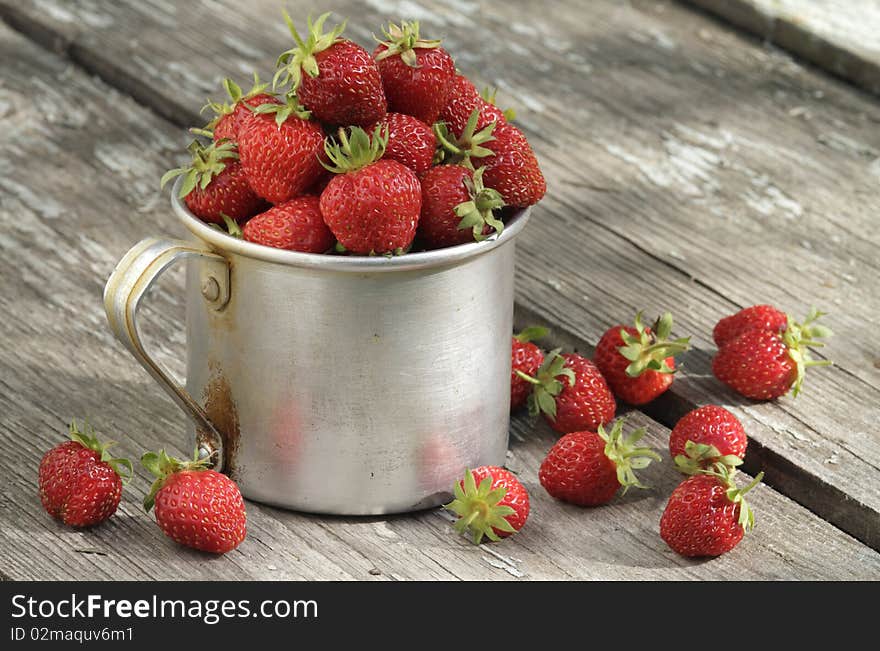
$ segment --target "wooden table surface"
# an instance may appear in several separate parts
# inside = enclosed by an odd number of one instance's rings
[[[181,162],[187,126],[199,123],[198,110],[226,74],[244,82],[252,68],[269,77],[277,53],[291,46],[277,2],[102,0],[0,1],[0,236],[0,449],[5,488],[0,497],[0,575],[10,579],[569,579],[880,579],[880,413],[880,355],[873,337],[880,324],[878,192],[880,177],[880,109],[875,98],[686,6],[668,2],[559,1],[547,12],[540,3],[504,0],[337,1],[332,9],[350,19],[347,35],[366,45],[387,20],[419,19],[425,34],[441,34],[465,74],[500,88],[500,104],[515,106],[548,180],[548,193],[519,242],[516,283],[517,324],[544,323],[554,330],[550,343],[589,352],[605,328],[643,309],[650,315],[669,308],[676,316],[676,335],[691,334],[693,346],[670,393],[629,419],[648,428],[650,444],[666,457],[644,473],[652,491],[635,491],[603,508],[581,509],[554,501],[540,488],[535,470],[556,436],[522,414],[513,419],[508,467],[519,474],[533,498],[532,516],[521,534],[498,544],[475,546],[453,532],[449,518],[440,509],[403,516],[369,518],[316,517],[248,503],[249,537],[236,551],[216,559],[178,547],[164,537],[139,503],[150,482],[142,468],[126,490],[118,514],[99,528],[78,532],[55,523],[40,509],[35,473],[41,454],[60,439],[70,419],[86,417],[133,455],[162,446],[185,455],[184,416],[108,331],[101,301],[103,282],[127,248],[146,235],[182,235],[157,182],[163,171]],[[672,553],[659,538],[657,521],[679,477],[664,452],[669,429],[685,411],[707,402],[727,406],[742,420],[750,436],[746,473],[766,472],[765,484],[752,494],[758,526],[732,553],[711,561],[691,562]],[[739,398],[711,377],[712,327],[720,317],[761,301],[804,314],[813,303],[826,310],[836,336],[824,352],[836,365],[810,371],[802,396],[763,404]],[[162,364],[183,375],[182,272],[160,281],[143,318],[149,346]],[[314,6],[293,0],[285,3],[300,23]]]

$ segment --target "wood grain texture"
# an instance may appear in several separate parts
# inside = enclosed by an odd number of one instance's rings
[[[862,87],[875,94],[880,94],[880,4],[875,0],[685,0],[708,11],[829,71]]]
[[[880,400],[880,363],[869,333],[880,327],[877,247],[880,237],[871,225],[880,205],[875,188],[880,174],[879,108],[870,100],[775,51],[767,51],[698,14],[669,3],[590,2],[588,21],[581,2],[557,2],[548,16],[534,3],[470,2],[422,3],[375,0],[337,3],[338,14],[352,17],[348,33],[365,45],[381,22],[405,14],[423,21],[423,31],[443,35],[461,70],[500,87],[502,101],[515,105],[546,172],[550,191],[522,240],[517,282],[519,304],[587,342],[595,342],[606,327],[640,310],[674,310],[680,334],[693,334],[695,349],[684,359],[687,376],[651,414],[670,426],[686,406],[714,402],[728,405],[744,420],[772,484],[875,548],[880,547],[880,447],[872,417]],[[0,8],[12,23],[181,125],[197,121],[197,109],[227,71],[242,80],[254,68],[268,75],[277,52],[290,45],[275,2],[250,2],[245,21],[237,4],[212,0],[184,5],[161,2],[71,3],[48,0],[25,6],[0,0]],[[838,365],[811,373],[803,397],[764,404],[745,402],[712,380],[709,363],[714,350],[709,334],[717,318],[756,302],[772,302],[789,311],[803,314],[812,302],[832,312],[827,322],[839,333],[828,352]],[[293,2],[289,9],[300,21],[312,5]]]
[[[10,577],[124,578],[371,578],[374,567],[386,578],[644,578],[749,577],[810,578],[877,578],[877,554],[767,487],[754,495],[760,528],[730,556],[706,563],[689,563],[670,554],[656,535],[656,520],[677,477],[668,465],[652,468],[646,477],[657,489],[603,510],[581,511],[550,501],[536,484],[534,469],[554,438],[545,428],[516,424],[510,466],[521,474],[536,501],[529,529],[502,545],[474,548],[452,535],[448,521],[436,512],[377,520],[309,517],[252,504],[249,539],[237,553],[216,560],[175,548],[140,511],[138,497],[149,483],[141,473],[127,493],[119,516],[93,533],[74,532],[52,524],[39,508],[35,493],[35,466],[41,452],[54,444],[70,415],[88,415],[101,430],[117,434],[129,451],[166,444],[176,449],[183,436],[182,415],[110,336],[103,319],[99,296],[105,277],[128,246],[146,234],[179,233],[154,182],[186,140],[186,135],[114,91],[4,30],[2,39],[3,85],[0,89],[2,222],[0,273],[4,287],[0,301],[9,332],[0,351],[0,425],[3,465],[20,453],[25,459],[5,470],[11,486],[0,502],[1,571]],[[598,207],[589,197],[608,193],[596,185],[591,192],[554,151],[559,141],[572,138],[556,117],[572,98],[536,99],[529,82],[507,82],[508,94],[531,108],[522,121],[534,139],[554,189],[523,241],[518,279],[520,304],[539,307],[541,318],[571,331],[576,341],[594,341],[610,321],[640,306],[688,311],[683,327],[710,327],[717,314],[737,304],[711,283],[726,281],[722,274],[708,274],[695,284],[687,268],[666,264],[632,229],[661,215],[639,203],[628,225],[616,216],[621,206]],[[180,276],[171,275],[153,296],[144,329],[155,334],[148,343],[163,363],[181,373],[183,339]],[[793,464],[803,462],[784,435],[766,423],[779,418],[799,436],[815,435],[821,446],[841,445],[826,432],[788,415],[784,405],[740,406],[755,441],[763,435]],[[675,398],[706,397],[733,401],[695,370],[676,384]],[[875,482],[868,466],[878,456],[869,448],[841,461]],[[579,171],[600,175],[610,158],[579,158]],[[705,364],[711,349],[705,337],[687,366]],[[575,230],[577,246],[557,247],[562,225]],[[662,447],[665,428],[636,415],[650,426],[655,447]],[[632,173],[620,181],[646,193],[647,181]],[[596,124],[599,133],[613,123],[609,106]],[[820,459],[825,449],[805,446],[805,459]],[[850,374],[842,377],[852,388],[868,384]],[[663,300],[653,296],[668,286],[676,289]],[[550,255],[563,253],[559,266],[546,264]],[[620,82],[607,79],[596,98]],[[521,75],[514,52],[510,75]],[[651,198],[669,211],[655,187]],[[839,103],[846,93],[829,83]],[[831,487],[851,487],[835,476]]]

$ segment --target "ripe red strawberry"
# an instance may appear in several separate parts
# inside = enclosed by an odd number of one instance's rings
[[[142,458],[143,466],[157,477],[144,501],[144,507],[148,513],[155,505],[156,521],[164,533],[178,543],[199,550],[217,554],[223,554],[234,549],[244,540],[246,533],[246,517],[244,501],[236,484],[226,476],[207,468],[207,460],[182,461],[168,456],[162,449],[158,454],[149,451]]]
[[[397,161],[411,169],[420,176],[428,170],[431,166],[437,146],[436,138],[432,129],[427,125],[412,116],[399,113],[388,113],[384,118],[366,130],[369,134],[375,133],[378,126],[380,133],[387,133],[388,139],[383,158]]]
[[[598,427],[611,422],[615,416],[616,402],[600,370],[589,360],[577,354],[560,355],[558,349],[549,353],[535,376],[517,372],[521,378],[534,385],[528,400],[530,413],[534,416],[541,412],[551,427],[557,431],[564,433],[579,431],[596,431]]]
[[[469,528],[472,534],[474,543],[479,545],[485,535],[493,542],[519,531],[525,525],[530,509],[529,497],[525,488],[515,476],[507,470],[496,466],[482,466],[472,470],[466,470],[463,480],[456,482],[454,489],[454,500],[443,507],[459,516],[454,528],[461,533]]]
[[[380,41],[373,53],[378,65],[390,111],[411,115],[423,122],[432,125],[437,121],[441,110],[446,104],[453,80],[456,75],[453,59],[440,45],[441,40],[422,40],[419,34],[419,22],[402,22],[400,26],[392,24],[383,32],[387,40]]]
[[[485,165],[484,183],[499,192],[507,205],[526,207],[536,203],[546,194],[546,182],[541,171],[536,157],[523,133],[514,125],[505,122],[497,124],[492,133],[494,140],[487,145],[494,155],[479,159],[479,164]]]
[[[321,156],[324,140],[323,130],[299,104],[295,95],[288,95],[285,104],[264,104],[254,110],[254,115],[249,119],[241,122],[238,134],[238,143],[242,166],[254,191],[263,198],[275,204],[287,201],[301,194],[314,185],[323,174]]]
[[[759,473],[750,484],[743,488],[737,488],[733,478],[735,472],[722,464],[716,464],[712,470],[703,471],[684,480],[672,493],[660,521],[660,535],[672,550],[686,557],[714,557],[730,551],[740,542],[745,532],[754,527],[754,516],[743,496],[761,481],[764,473]]]
[[[719,406],[708,405],[690,411],[677,422],[670,435],[669,446],[671,456],[680,470],[688,474],[694,474],[697,470],[706,468],[717,462],[733,467],[741,464],[747,448],[747,437],[741,422],[729,411]]]
[[[330,13],[323,14],[313,23],[309,17],[307,38],[305,42],[299,35],[286,10],[284,16],[291,33],[297,44],[279,57],[279,67],[274,79],[275,85],[291,83],[291,91],[296,92],[302,104],[322,123],[345,126],[350,125],[367,126],[382,118],[388,109],[378,66],[368,51],[350,40],[340,38],[346,24],[338,25],[325,35],[323,25]]]
[[[635,326],[614,325],[604,333],[597,345],[594,360],[617,398],[632,405],[642,405],[651,401],[667,390],[672,383],[675,370],[674,355],[689,349],[689,338],[669,340],[673,322],[671,314],[667,312],[654,323],[653,328],[641,325],[641,312],[635,316]]]
[[[744,396],[758,400],[769,400],[782,396],[792,389],[792,394],[796,397],[801,389],[806,369],[811,366],[830,365],[830,361],[824,360],[818,361],[812,360],[807,348],[824,346],[817,338],[829,337],[832,333],[830,329],[813,323],[824,314],[814,309],[803,323],[797,323],[789,318],[786,328],[782,333],[771,330],[750,329],[743,332],[723,345],[713,360],[713,372],[717,378]]]
[[[267,84],[260,83],[258,76],[254,72],[254,83],[252,87],[247,93],[243,93],[241,88],[230,79],[224,79],[223,86],[229,98],[229,102],[221,103],[209,100],[207,104],[202,107],[202,112],[209,110],[213,112],[214,116],[203,129],[193,131],[206,136],[209,131],[212,138],[217,141],[224,139],[237,140],[237,134],[242,120],[249,119],[253,114],[248,107],[254,108],[267,103],[280,103],[278,99],[265,91]]]
[[[475,172],[461,165],[440,165],[431,168],[421,179],[422,204],[418,228],[418,233],[424,245],[430,249],[483,240],[493,229],[500,234],[503,230],[503,224],[493,213],[504,205],[499,194],[494,190],[483,186],[483,167]]]
[[[747,330],[753,329],[768,330],[776,332],[783,332],[787,326],[788,318],[786,314],[772,306],[767,304],[748,307],[741,310],[735,314],[721,319],[715,326],[713,330],[713,339],[719,348]]]
[[[328,139],[325,150],[332,164],[326,167],[337,174],[329,183],[320,196],[320,209],[326,223],[339,242],[347,251],[357,254],[389,254],[402,253],[410,246],[415,235],[421,207],[421,191],[418,179],[413,171],[395,160],[381,159],[387,141],[381,133],[374,132],[372,138],[361,128],[353,127],[349,136],[341,128],[338,143]]]
[[[530,326],[512,338],[511,395],[511,411],[525,404],[533,385],[518,375],[517,371],[529,376],[535,376],[544,360],[544,355],[540,348],[531,342],[547,335],[549,329],[538,326]]]
[[[266,204],[253,190],[238,158],[234,143],[228,141],[212,143],[206,147],[194,140],[188,148],[193,157],[189,166],[170,170],[163,175],[160,184],[162,188],[170,180],[178,176],[184,176],[178,195],[193,214],[208,223],[222,223],[222,213],[237,221],[246,219],[264,208]]]
[[[456,74],[451,81],[448,97],[445,104],[440,113],[440,118],[445,124],[448,130],[456,137],[461,137],[471,116],[475,110],[478,112],[473,133],[479,132],[492,123],[500,124],[506,121],[504,111],[484,99],[471,81],[461,74]]]
[[[581,506],[594,506],[608,503],[622,486],[625,493],[630,486],[646,488],[636,476],[633,470],[646,467],[652,459],[660,461],[659,455],[649,448],[635,445],[644,436],[645,430],[641,427],[624,439],[622,432],[624,419],[618,419],[608,433],[601,424],[596,432],[586,431],[568,433],[559,439],[546,456],[539,469],[539,481],[552,497]]]
[[[282,249],[314,253],[322,253],[330,249],[335,244],[335,238],[324,222],[319,207],[319,197],[308,195],[298,197],[277,205],[249,220],[242,229],[243,239],[259,244]]]
[[[44,455],[39,465],[39,486],[40,498],[44,508],[53,517],[73,527],[87,527],[103,522],[115,513],[121,498],[123,468],[127,470],[126,482],[131,479],[132,465],[128,459],[114,458],[107,451],[115,442],[101,443],[91,428],[85,426],[80,432],[75,423],[70,423],[70,440],[56,446]]]

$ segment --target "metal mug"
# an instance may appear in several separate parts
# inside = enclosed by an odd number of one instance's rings
[[[389,258],[322,255],[280,250],[229,237],[195,218],[177,197],[177,184],[171,202],[175,214],[192,235],[190,242],[151,238],[136,244],[121,260],[105,285],[104,302],[112,331],[191,418],[190,435],[201,453],[237,481],[245,498],[306,512],[353,515],[382,514],[418,510],[442,503],[465,468],[505,462],[509,423],[510,336],[513,317],[514,243],[529,218],[528,208],[512,216],[502,233],[484,241]],[[163,271],[179,259],[186,259],[187,377],[185,390],[146,353],[138,333],[137,308],[148,289]]]

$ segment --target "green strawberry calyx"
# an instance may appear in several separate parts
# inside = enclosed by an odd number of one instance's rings
[[[719,463],[731,468],[735,468],[743,463],[742,459],[734,454],[722,455],[716,446],[702,443],[698,443],[688,440],[685,445],[685,454],[676,455],[674,461],[678,469],[686,475],[692,475],[700,473],[703,469],[712,464]]]
[[[422,39],[419,33],[419,21],[402,21],[400,25],[390,23],[387,29],[382,30],[385,40],[373,37],[380,44],[387,48],[376,56],[376,60],[379,61],[399,54],[402,61],[407,65],[414,68],[418,67],[415,49],[431,49],[439,47],[443,41]]]
[[[494,216],[494,211],[501,208],[505,205],[500,193],[493,189],[484,187],[482,178],[485,167],[481,167],[474,172],[472,177],[466,176],[463,181],[471,199],[459,204],[454,209],[455,214],[461,218],[457,228],[463,230],[471,229],[475,240],[479,242],[487,239],[483,233],[484,227],[488,224],[499,236],[504,228],[503,222]]]
[[[491,86],[487,86],[481,91],[480,95],[483,100],[495,106],[498,106],[496,102],[497,88]],[[510,108],[504,108],[506,109],[501,109],[505,119],[509,122],[516,120],[516,113],[514,109]]]
[[[239,156],[234,143],[228,140],[213,142],[206,146],[195,140],[187,147],[193,159],[189,165],[167,171],[160,180],[160,187],[164,187],[170,180],[179,176],[183,176],[184,180],[178,193],[179,198],[184,198],[198,186],[202,191],[225,169],[227,160],[237,160]]]
[[[544,338],[549,334],[550,330],[543,326],[529,326],[514,336],[514,339],[522,343],[526,343],[538,340]]]
[[[237,239],[243,239],[243,233],[239,224],[229,216],[221,211],[220,215],[223,220],[225,226],[225,230],[221,225],[214,223],[207,224],[209,227]]]
[[[82,423],[81,429],[73,419],[69,426],[70,439],[88,449],[98,453],[101,461],[108,464],[120,477],[125,485],[131,481],[133,474],[133,467],[130,459],[113,457],[108,450],[118,442],[112,440],[103,442],[98,438],[94,430],[87,422]]]
[[[533,416],[543,413],[555,420],[557,411],[556,404],[556,398],[565,387],[560,377],[566,378],[571,386],[575,386],[576,376],[573,370],[565,366],[567,360],[560,355],[561,349],[555,349],[548,354],[534,377],[516,369],[516,374],[522,379],[533,385],[528,401],[529,413]]]
[[[255,107],[245,104],[253,113],[263,115],[274,114],[276,124],[279,128],[289,117],[293,116],[305,120],[310,119],[311,113],[303,107],[294,91],[290,91],[284,95],[285,101],[282,103],[266,102]]]
[[[211,132],[222,117],[233,112],[238,104],[243,101],[251,98],[266,91],[268,84],[260,82],[257,72],[253,72],[253,83],[251,87],[247,92],[243,92],[240,86],[227,77],[223,80],[222,85],[230,101],[221,103],[208,98],[206,104],[201,108],[200,113],[211,111],[214,116],[208,124],[204,127],[204,131]]]
[[[273,89],[290,83],[291,89],[295,91],[301,85],[303,72],[312,78],[319,77],[319,69],[315,54],[328,49],[334,44],[342,40],[340,35],[345,31],[346,23],[334,26],[330,31],[325,33],[323,27],[330,13],[324,13],[315,21],[309,16],[307,22],[308,32],[305,40],[300,36],[287,11],[283,10],[284,19],[296,44],[294,47],[282,53],[276,62],[277,70],[273,78]]]
[[[340,128],[336,139],[329,137],[325,139],[324,149],[330,163],[320,162],[329,171],[339,174],[356,171],[365,167],[380,159],[384,154],[388,141],[389,131],[386,126],[383,132],[382,125],[377,125],[372,134],[368,134],[365,130],[359,127],[351,127],[348,133],[345,128]]]
[[[689,349],[689,337],[670,340],[673,321],[671,313],[667,312],[657,319],[649,331],[642,323],[642,312],[638,312],[633,323],[638,334],[632,336],[622,327],[620,331],[620,336],[625,345],[617,348],[622,356],[630,362],[626,369],[627,376],[635,378],[650,370],[665,374],[675,373],[675,369],[669,366],[666,359]]]
[[[484,536],[495,542],[501,539],[493,529],[512,533],[516,531],[506,518],[516,512],[512,507],[500,504],[508,491],[504,486],[492,489],[493,478],[489,476],[485,477],[478,486],[472,471],[467,468],[463,482],[455,482],[453,501],[443,507],[459,517],[454,526],[459,533],[464,533],[465,529],[470,529],[474,544],[480,544]]]
[[[180,471],[198,471],[210,469],[210,458],[200,458],[197,449],[191,461],[185,461],[169,456],[165,450],[161,449],[158,453],[154,452],[147,452],[141,458],[141,464],[157,478],[152,485],[150,490],[143,500],[143,506],[148,513],[154,506],[156,494],[160,491],[169,476]]]
[[[795,398],[801,391],[806,371],[810,366],[826,366],[834,364],[829,360],[814,360],[810,355],[808,347],[819,348],[826,346],[824,342],[817,341],[817,339],[832,337],[833,333],[830,328],[814,322],[828,313],[822,312],[813,307],[807,317],[801,322],[795,322],[789,315],[786,330],[780,335],[788,350],[788,355],[796,364],[797,375],[792,387],[792,394]]]
[[[473,170],[472,158],[482,158],[495,155],[492,150],[483,145],[496,139],[493,134],[496,125],[495,121],[489,124],[479,131],[475,131],[480,115],[479,107],[472,112],[460,137],[456,139],[445,123],[439,122],[434,125],[433,130],[438,142],[438,150],[435,156],[435,163],[440,161],[451,164],[463,164]]]
[[[764,471],[758,473],[749,484],[742,488],[738,488],[734,480],[737,470],[719,462],[713,464],[710,468],[702,470],[698,474],[705,474],[718,478],[725,488],[727,499],[732,503],[740,505],[738,524],[747,532],[754,528],[755,522],[754,514],[744,496],[761,482],[764,476]]]
[[[599,425],[596,432],[606,443],[604,450],[605,455],[615,464],[618,481],[623,488],[624,495],[631,486],[647,490],[647,485],[642,484],[635,474],[635,470],[647,467],[652,460],[661,461],[660,456],[650,448],[637,446],[637,444],[645,434],[645,428],[638,428],[624,438],[623,431],[624,418],[619,418],[613,424],[610,432],[606,431],[603,425]]]

